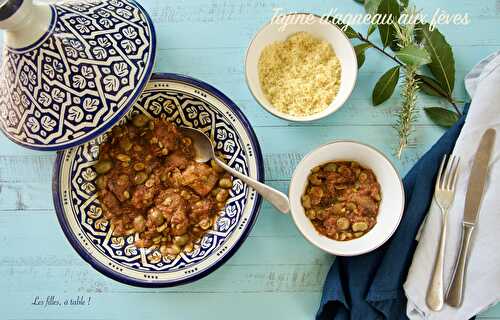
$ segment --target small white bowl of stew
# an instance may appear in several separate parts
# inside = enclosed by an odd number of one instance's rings
[[[315,149],[304,157],[295,170],[290,184],[289,193],[292,217],[298,229],[309,242],[328,253],[341,256],[353,256],[370,252],[385,243],[397,229],[403,213],[405,199],[403,185],[398,171],[386,156],[371,146],[353,141],[335,141]]]

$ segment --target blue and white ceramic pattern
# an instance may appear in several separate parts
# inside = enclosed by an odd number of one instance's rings
[[[0,77],[0,128],[13,141],[23,146],[38,150],[60,150],[86,142],[98,136],[123,117],[143,90],[151,74],[155,55],[155,34],[152,22],[145,10],[132,0],[100,0],[63,3],[50,5],[50,22],[47,32],[33,44],[22,48],[4,47]]]
[[[235,178],[228,202],[224,210],[220,212],[217,222],[209,233],[195,246],[195,250],[188,254],[182,253],[172,260],[160,256],[158,248],[138,249],[134,244],[135,235],[124,237],[113,237],[109,223],[103,216],[96,193],[94,164],[98,158],[100,144],[106,139],[105,135],[85,144],[59,153],[54,169],[53,191],[55,207],[59,221],[67,238],[80,255],[95,268],[109,277],[128,284],[150,287],[164,287],[192,281],[208,274],[230,257],[246,238],[256,219],[261,201],[260,196],[240,180]],[[155,118],[166,118],[180,126],[194,127],[202,130],[215,141],[216,149],[223,155],[230,166],[263,182],[263,167],[261,151],[255,135],[249,123],[233,102],[216,89],[202,82],[182,76],[170,74],[155,74],[130,112],[120,123],[141,112]]]

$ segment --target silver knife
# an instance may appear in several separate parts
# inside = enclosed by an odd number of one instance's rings
[[[468,254],[471,236],[477,221],[480,207],[483,196],[485,184],[487,177],[489,162],[494,145],[496,133],[495,129],[490,128],[486,130],[481,138],[479,146],[474,159],[473,166],[471,171],[466,195],[464,212],[463,225],[461,244],[458,257],[456,261],[451,284],[447,292],[446,301],[448,305],[455,307],[460,307],[463,301],[464,281],[466,270]]]

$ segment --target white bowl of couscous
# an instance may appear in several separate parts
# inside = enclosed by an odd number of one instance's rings
[[[349,97],[355,85],[357,74],[357,61],[354,49],[350,41],[338,27],[319,16],[306,13],[298,13],[275,18],[261,29],[252,40],[246,54],[245,69],[247,84],[253,96],[262,107],[275,116],[292,121],[311,121],[323,118],[338,110]]]

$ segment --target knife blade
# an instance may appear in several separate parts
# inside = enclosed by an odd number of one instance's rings
[[[480,205],[483,197],[485,184],[488,171],[488,167],[496,136],[496,130],[492,128],[486,130],[481,138],[479,146],[475,156],[472,169],[470,174],[468,186],[466,193],[466,196],[463,221],[468,224],[475,225],[477,221]]]
[[[467,189],[462,227],[462,238],[458,256],[456,260],[451,283],[446,296],[446,303],[453,307],[460,307],[463,301],[464,287],[464,283],[467,265],[468,254],[470,246],[470,240],[478,218],[479,210],[483,196],[488,171],[488,167],[495,140],[496,132],[494,129],[487,129],[481,138],[479,146],[474,158],[473,166],[470,175]]]

